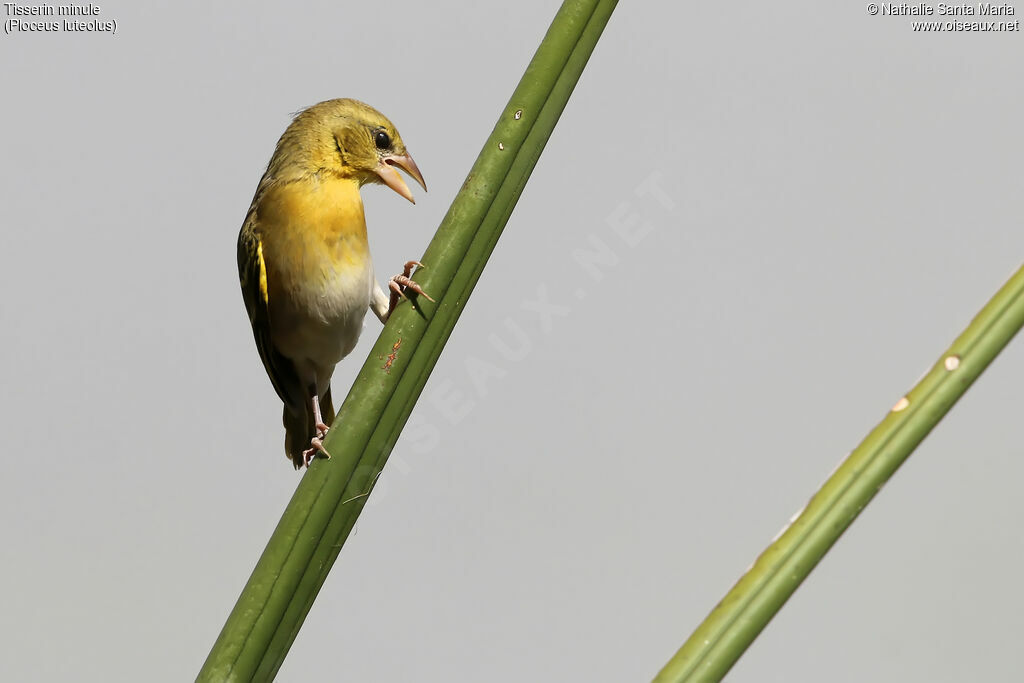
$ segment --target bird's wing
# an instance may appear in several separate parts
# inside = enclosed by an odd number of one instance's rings
[[[256,218],[254,208],[246,218],[238,237],[237,254],[239,275],[243,297],[252,327],[257,348],[264,366],[277,393],[283,402],[294,409],[303,406],[301,382],[293,362],[274,348],[270,335],[270,324],[268,300],[267,274],[260,237],[256,229]]]

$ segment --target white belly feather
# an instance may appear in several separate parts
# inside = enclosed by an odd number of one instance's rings
[[[271,302],[271,315],[273,319],[274,343],[279,351],[294,362],[302,375],[315,374],[317,383],[321,391],[325,390],[336,363],[350,353],[357,344],[369,306],[374,280],[371,260],[367,257],[364,268],[354,269],[349,267],[340,273],[326,263],[321,263],[315,286],[307,280],[306,287],[291,289],[284,301]]]

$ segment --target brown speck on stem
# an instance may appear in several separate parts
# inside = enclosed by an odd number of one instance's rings
[[[400,338],[392,345],[392,352],[388,355],[385,364],[381,367],[388,374],[390,374],[390,370],[397,356],[397,352],[400,347],[402,342],[402,338]]]

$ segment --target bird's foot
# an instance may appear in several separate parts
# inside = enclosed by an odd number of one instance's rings
[[[318,421],[315,426],[316,432],[310,443],[311,447],[303,452],[303,464],[308,469],[312,461],[318,454],[322,453],[325,458],[330,459],[331,455],[324,447],[322,440],[326,435],[329,429],[328,425]]]
[[[404,266],[403,273],[392,277],[389,282],[390,298],[389,306],[387,316],[389,317],[391,313],[396,307],[401,297],[407,298],[406,289],[411,290],[419,295],[423,296],[431,302],[436,301],[424,291],[420,285],[411,279],[411,275],[413,267],[424,267],[422,263],[413,260],[407,262]]]

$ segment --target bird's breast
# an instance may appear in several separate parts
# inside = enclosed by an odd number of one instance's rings
[[[369,303],[373,279],[363,208],[357,185],[351,180],[339,180],[295,182],[268,190],[260,203],[258,216],[268,283],[268,304],[273,340],[283,354],[295,358],[306,357],[318,363],[333,365],[351,350],[358,338]]]

